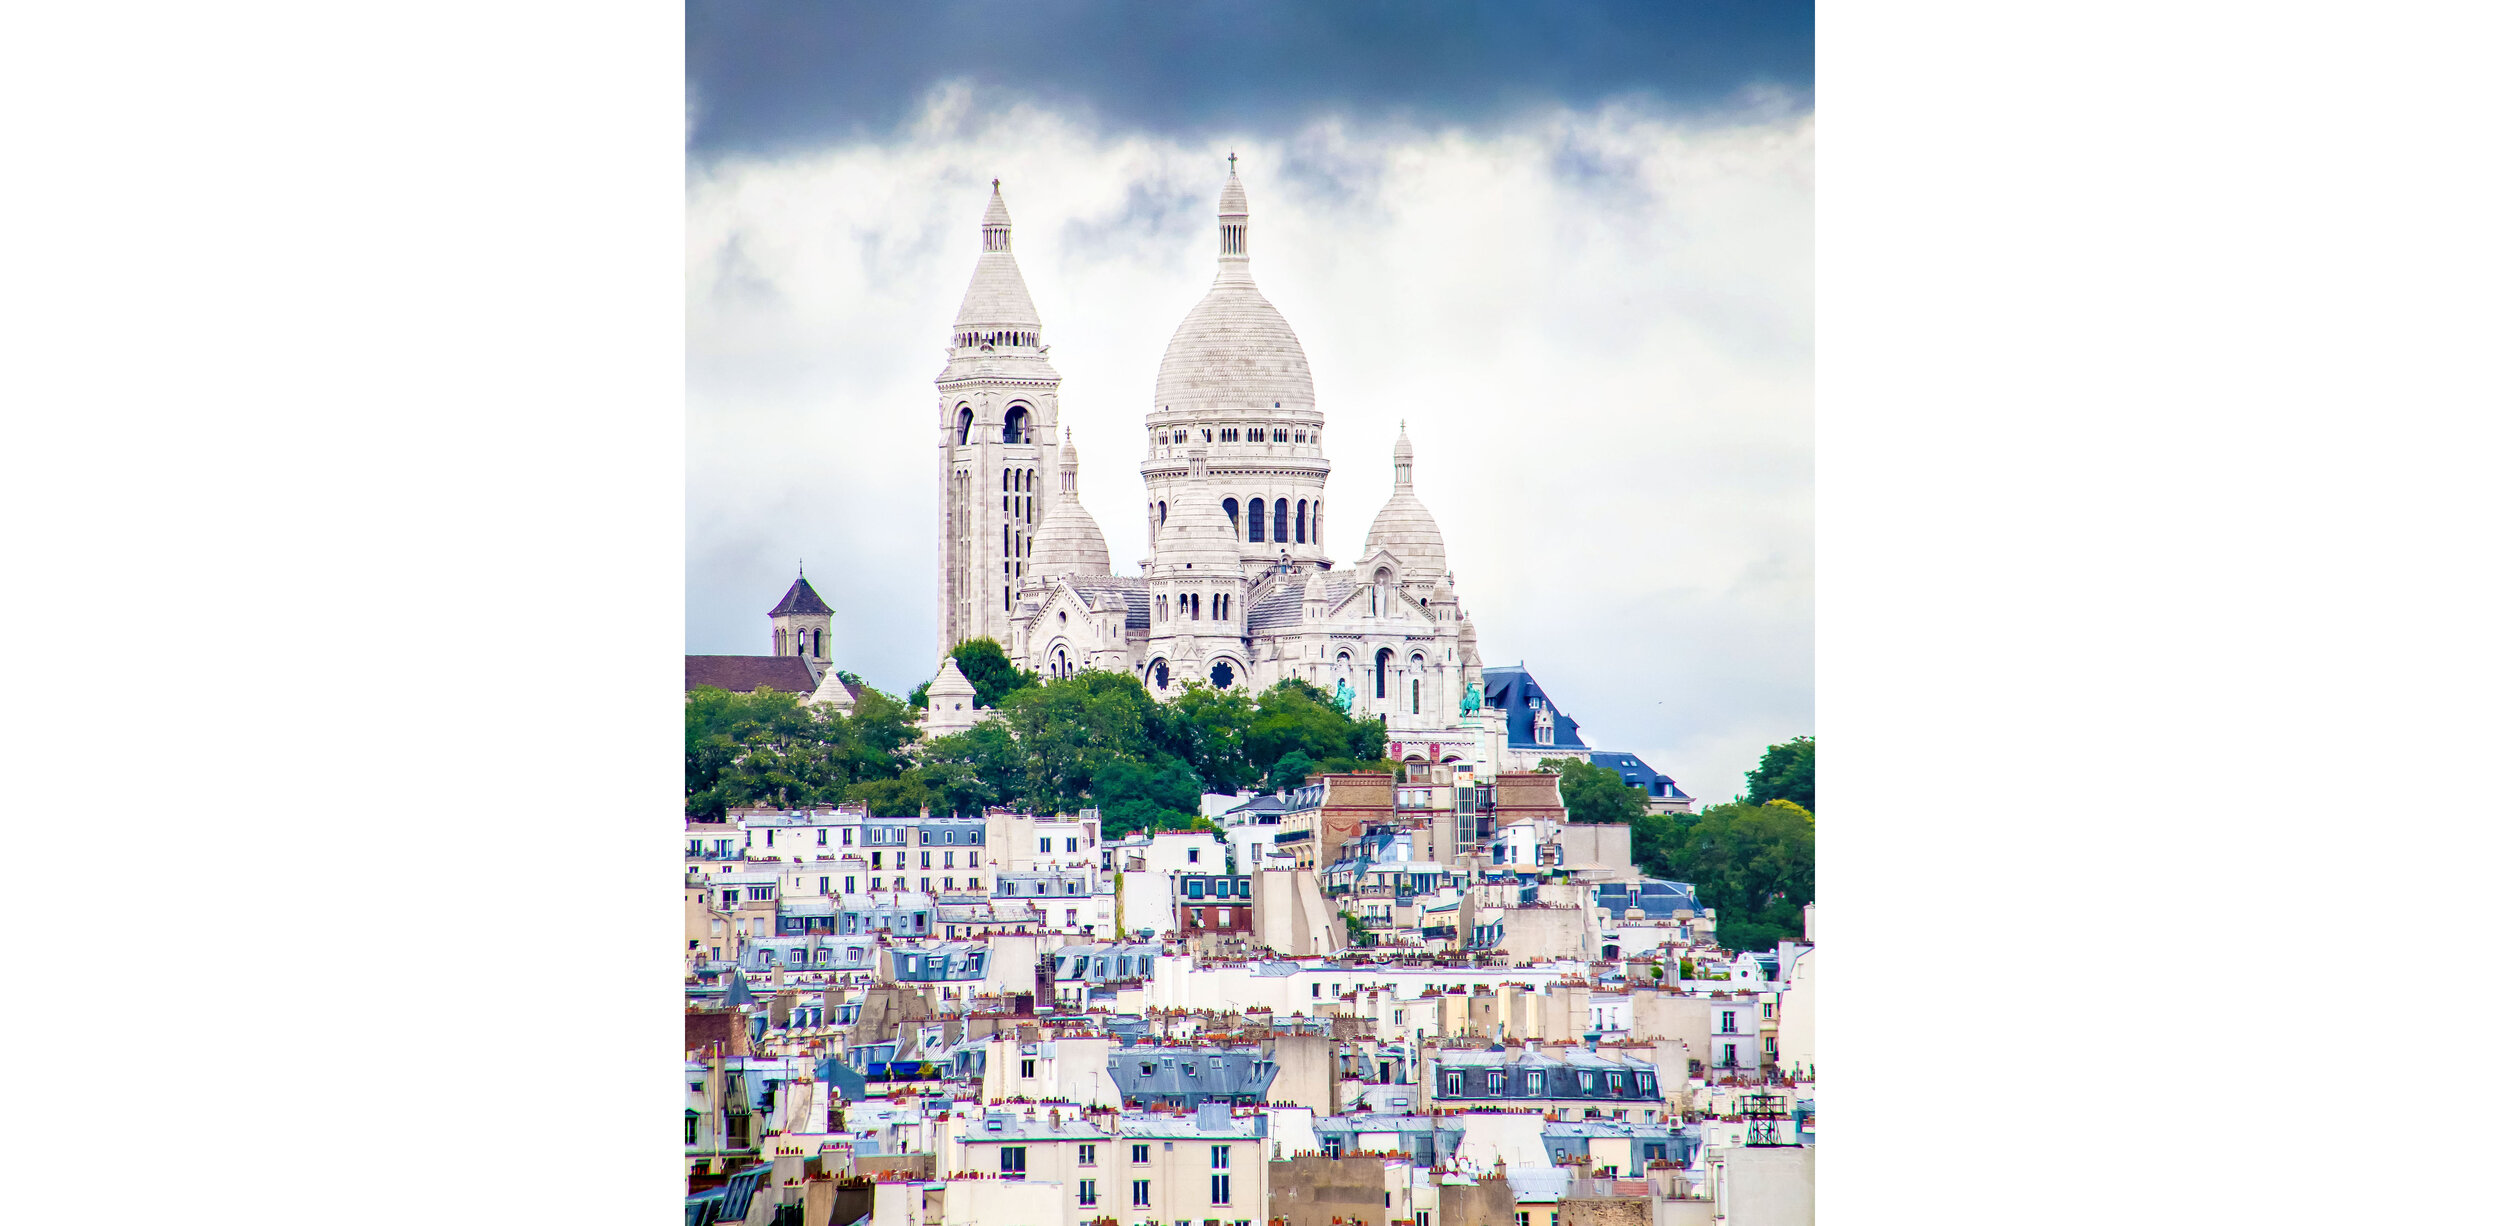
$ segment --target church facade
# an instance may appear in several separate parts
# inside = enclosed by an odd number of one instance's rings
[[[1299,338],[1251,278],[1249,203],[1236,171],[1218,198],[1214,284],[1173,332],[1143,417],[1142,507],[1150,550],[1138,574],[1115,572],[1101,529],[1080,498],[1078,449],[1059,424],[1058,384],[1038,316],[1013,256],[1011,221],[996,183],[981,224],[981,256],[950,335],[936,403],[943,650],[974,636],[995,638],[1019,666],[1053,677],[1088,669],[1127,671],[1164,699],[1193,683],[1259,691],[1288,676],[1309,681],[1355,715],[1385,719],[1395,759],[1508,768],[1506,720],[1484,704],[1484,667],[1439,528],[1415,491],[1416,453],[1402,426],[1391,457],[1395,490],[1342,566],[1328,551],[1326,422]]]

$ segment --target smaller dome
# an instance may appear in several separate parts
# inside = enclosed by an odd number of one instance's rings
[[[1060,449],[1061,492],[1050,505],[1031,542],[1029,567],[1032,574],[1044,580],[1074,575],[1108,575],[1112,569],[1106,542],[1097,522],[1082,505],[1077,492],[1078,457],[1071,433]]]
[[[1403,426],[1394,450],[1395,484],[1393,495],[1376,515],[1365,540],[1365,555],[1384,547],[1405,564],[1408,579],[1430,583],[1447,573],[1446,549],[1435,520],[1414,493],[1412,482],[1413,451]]]
[[[1230,519],[1224,514],[1207,482],[1206,456],[1203,448],[1193,448],[1189,454],[1189,472],[1171,498],[1169,516],[1156,532],[1153,563],[1161,568],[1201,572],[1238,573],[1241,566],[1241,543]]]

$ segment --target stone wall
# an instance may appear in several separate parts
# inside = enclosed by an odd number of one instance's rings
[[[1386,1160],[1376,1157],[1322,1158],[1314,1155],[1271,1161],[1268,1165],[1269,1187],[1267,1219],[1288,1219],[1296,1226],[1323,1226],[1340,1222],[1345,1226],[1386,1226]],[[1510,1218],[1490,1225],[1501,1226]]]

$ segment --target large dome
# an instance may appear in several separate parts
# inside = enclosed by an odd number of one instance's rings
[[[1290,409],[1315,409],[1315,394],[1307,360],[1296,335],[1279,311],[1258,290],[1248,270],[1248,218],[1246,198],[1236,174],[1228,180],[1219,201],[1220,256],[1216,284],[1184,318],[1168,344],[1158,372],[1154,408],[1175,411],[1282,407]]]
[[[1446,548],[1436,522],[1416,496],[1412,486],[1413,451],[1402,426],[1393,456],[1395,483],[1393,495],[1375,516],[1366,539],[1364,554],[1385,547],[1408,568],[1407,579],[1429,583],[1447,574]]]
[[[1220,280],[1184,319],[1167,346],[1156,379],[1155,408],[1176,411],[1282,407],[1307,409],[1315,407],[1315,392],[1307,360],[1296,335],[1279,311],[1246,279],[1231,283]]]

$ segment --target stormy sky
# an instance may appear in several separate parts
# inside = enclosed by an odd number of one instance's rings
[[[1062,382],[1062,416],[1084,457],[1083,494],[1124,572],[1144,557],[1139,430],[1164,342],[1214,276],[1214,199],[1234,152],[1252,205],[1254,276],[1302,339],[1329,428],[1332,552],[1349,558],[1390,485],[1389,448],[1403,419],[1417,451],[1417,492],[1438,519],[1487,664],[1525,662],[1597,747],[1633,751],[1707,802],[1729,797],[1764,744],[1813,729],[1813,45],[1810,4],[696,5],[687,9],[687,651],[767,651],[766,617],[799,561],[834,608],[834,661],[897,693],[928,677],[937,657],[936,492],[928,459],[941,347],[973,266],[990,179],[1003,179],[1019,259]]]

